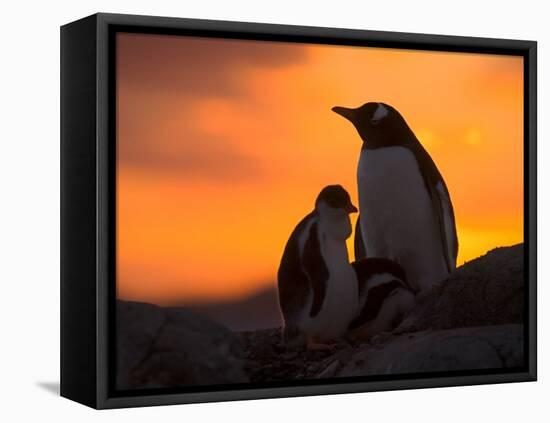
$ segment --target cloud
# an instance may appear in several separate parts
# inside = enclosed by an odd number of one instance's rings
[[[121,152],[124,165],[139,169],[155,170],[159,173],[169,173],[187,177],[191,179],[214,179],[220,182],[234,183],[236,181],[245,181],[252,177],[257,178],[261,175],[261,167],[257,160],[231,148],[220,137],[194,137],[190,145],[183,139],[181,143],[182,147],[176,154],[164,150],[151,148],[128,140]]]
[[[195,125],[191,117],[181,117],[176,107],[169,113],[146,108],[134,114],[130,112],[120,117],[118,125],[118,152],[119,164],[143,170],[150,170],[160,173],[176,174],[191,179],[215,180],[219,182],[233,183],[259,177],[262,173],[260,163],[253,157],[243,152],[228,139],[219,135],[205,133]]]
[[[230,103],[249,100],[254,93],[250,91],[250,75],[269,69],[277,69],[304,62],[307,48],[294,44],[271,43],[240,40],[225,40],[208,38],[122,33],[117,36],[117,103],[118,156],[120,165],[160,172],[171,172],[187,178],[204,179],[215,179],[220,182],[249,181],[261,176],[261,166],[257,159],[245,153],[222,130],[214,134],[200,126],[195,112],[200,102],[206,99],[222,97]],[[210,125],[217,125],[214,115]]]
[[[297,44],[287,44],[272,42],[262,42],[246,40],[229,40],[197,37],[141,34],[122,34],[117,37],[117,72],[118,82],[129,86],[133,89],[163,91],[188,95],[242,95],[246,80],[244,72],[269,68],[276,68],[302,62],[306,59],[306,48],[297,48]]]

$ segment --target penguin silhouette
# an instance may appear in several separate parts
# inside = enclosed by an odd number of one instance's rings
[[[446,184],[436,165],[399,112],[391,106],[383,103],[369,102],[358,108],[332,107],[333,111],[350,121],[355,127],[362,141],[357,173],[360,215],[356,227],[355,250],[356,258],[369,257],[384,257],[396,261],[405,269],[407,277],[415,292],[427,291],[455,270],[458,251],[458,243],[453,206]]]
[[[377,334],[391,331],[399,325],[415,304],[415,295],[406,277],[405,270],[397,263],[391,260],[383,258],[363,258],[352,263],[357,275],[358,281],[359,303],[357,317],[349,324],[350,336],[354,338],[365,339]]]
[[[314,210],[301,220],[292,233],[285,247],[278,272],[278,290],[280,307],[284,321],[283,337],[287,344],[294,346],[301,345],[306,342],[309,349],[327,349],[332,341],[344,335],[352,319],[356,317],[358,306],[358,285],[356,273],[349,261],[346,240],[351,236],[352,227],[349,215],[358,211],[352,203],[349,195],[341,185],[331,185],[324,188],[317,197]]]

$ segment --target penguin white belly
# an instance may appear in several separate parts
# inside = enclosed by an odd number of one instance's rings
[[[427,290],[447,276],[447,271],[437,222],[430,198],[414,154],[407,148],[395,146],[376,149],[362,149],[358,167],[358,181],[362,236],[366,245],[367,257],[383,257],[393,259],[404,267],[409,281],[418,291]]]
[[[303,319],[303,329],[305,333],[320,340],[327,341],[340,337],[346,332],[349,324],[356,315],[358,308],[358,288],[356,274],[350,263],[346,246],[344,242],[326,240],[323,246],[322,253],[329,272],[325,297],[319,312],[315,317],[311,318],[309,312],[314,295],[310,295]]]

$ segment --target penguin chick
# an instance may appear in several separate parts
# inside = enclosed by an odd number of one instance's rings
[[[352,264],[357,275],[358,282],[359,302],[357,317],[349,324],[351,338],[366,339],[383,332],[389,332],[399,325],[415,304],[415,296],[412,289],[408,284],[404,269],[397,263],[391,260],[383,258],[369,258],[356,261]]]
[[[283,338],[290,347],[306,340],[309,349],[318,349],[325,348],[329,342],[343,335],[357,312],[358,300],[358,286],[356,274],[349,261],[346,243],[352,232],[352,228],[349,214],[358,212],[346,190],[341,185],[330,185],[322,189],[316,200],[314,210],[301,220],[292,233],[285,247],[278,272],[278,286],[279,302],[284,322]]]

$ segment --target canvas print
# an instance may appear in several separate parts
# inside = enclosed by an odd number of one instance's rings
[[[178,388],[190,390],[325,382],[513,370],[524,366],[524,138],[524,62],[520,56],[231,39],[117,32],[116,38],[116,390]]]

